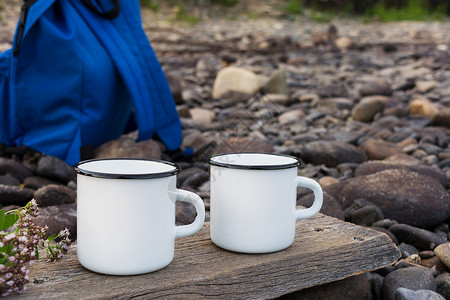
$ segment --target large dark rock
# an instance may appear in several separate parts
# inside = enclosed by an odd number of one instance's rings
[[[9,205],[14,205],[23,206],[27,204],[33,197],[34,190],[27,188],[23,188],[19,186],[6,185],[0,184],[0,205],[4,206]]]
[[[0,184],[7,185],[15,186],[19,186],[20,185],[20,181],[9,173],[5,175],[0,175]]]
[[[27,178],[23,181],[24,187],[26,187],[37,190],[38,189],[46,185],[52,185],[59,184],[61,185],[62,183],[48,178],[37,176],[32,176]]]
[[[182,186],[185,181],[191,177],[197,174],[201,174],[205,172],[206,171],[198,167],[191,167],[189,168],[183,168],[177,176],[177,182],[178,186]]]
[[[399,222],[419,227],[428,227],[437,225],[447,219],[450,214],[450,195],[442,186],[439,181],[418,173],[399,169],[400,170],[391,169],[364,176],[355,177],[327,187],[324,190],[332,195],[345,209],[349,206],[357,199],[364,199],[369,201],[380,207],[385,217],[395,220]]]
[[[441,183],[443,187],[448,187],[448,181],[445,173],[438,169],[433,167],[428,166],[424,166],[404,165],[382,161],[367,161],[357,167],[354,173],[354,176],[362,176],[371,174],[376,173],[381,171],[393,169],[406,171],[415,172],[421,175],[425,175],[437,180]]]
[[[366,154],[360,149],[353,145],[341,142],[335,141],[314,141],[307,144],[302,148],[301,152],[302,160],[306,163],[310,163],[315,165],[319,165],[324,164],[329,167],[335,167],[340,164],[345,163],[361,163],[367,160]]]
[[[56,157],[52,156],[44,156],[39,160],[37,170],[37,174],[40,176],[49,178],[64,183],[66,183],[76,178],[76,174],[72,168],[72,167],[62,160]]]
[[[33,223],[39,226],[44,227],[47,225],[49,229],[46,236],[59,233],[62,229],[68,228],[70,233],[70,239],[75,242],[77,234],[77,219],[76,204],[74,203],[72,204],[68,204],[58,205],[41,208],[40,207],[38,215],[33,221]],[[92,228],[92,234],[95,234],[96,228]]]
[[[396,237],[399,242],[403,242],[414,246],[419,249],[424,250],[430,250],[434,249],[438,245],[446,243],[447,241],[446,239],[430,231],[412,226],[405,224],[395,224],[388,228]]]
[[[399,269],[392,272],[388,274],[385,278],[383,285],[383,300],[394,300],[397,289],[401,287],[404,288],[414,290],[414,291],[424,289],[436,291],[436,281],[432,273],[428,268],[416,267],[409,267],[407,268]]]
[[[285,295],[277,299],[280,300],[301,300],[324,299],[338,299],[342,300],[347,299],[366,299],[366,294],[369,287],[367,274],[365,272],[364,274],[353,276],[334,282],[309,288],[300,291]]]
[[[345,219],[344,214],[344,212],[340,205],[333,196],[325,192],[324,191],[323,198],[323,204],[321,209],[320,212],[326,215],[334,217],[343,220]],[[314,200],[314,196],[312,192],[302,197],[297,200],[297,205],[300,205],[304,207],[308,207],[312,206]]]
[[[409,289],[403,288],[398,288],[396,292],[395,293],[395,300],[445,300],[445,298],[441,295],[433,291],[429,290],[425,290],[423,289],[415,291]]]
[[[40,207],[45,207],[55,205],[75,203],[77,195],[75,191],[65,186],[61,185],[47,185],[38,189],[34,194],[34,198],[39,206]]]
[[[441,295],[445,297],[445,299],[450,299],[450,273],[444,273],[442,274],[441,274],[436,277],[437,287],[437,292],[441,294]]]
[[[21,181],[21,182],[26,178],[33,175],[31,170],[27,167],[19,162],[12,159],[2,158],[0,156],[0,175],[10,174],[14,177]]]

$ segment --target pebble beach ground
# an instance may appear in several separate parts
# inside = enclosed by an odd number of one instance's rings
[[[258,5],[251,1],[240,1],[247,3],[246,11],[254,11],[258,18],[241,13],[242,6],[229,11],[220,18],[220,9],[201,7],[193,10],[201,21],[195,24],[174,21],[175,9],[163,8],[158,12],[145,9],[142,14],[144,27],[169,80],[183,127],[183,149],[192,149],[193,155],[190,160],[178,161],[183,170],[178,177],[178,186],[199,193],[209,209],[209,172],[205,159],[216,153],[246,151],[268,152],[295,155],[303,161],[298,174],[318,180],[325,192],[322,212],[343,220],[382,231],[390,236],[402,252],[402,259],[392,266],[365,275],[367,289],[364,294],[351,295],[355,299],[450,299],[450,193],[450,22],[426,22],[366,23],[353,19],[334,19],[324,23],[313,22],[307,17],[289,18],[276,7],[277,0]],[[14,152],[2,147],[0,154],[0,202],[2,206],[20,205],[34,197],[43,208],[38,222],[50,222],[57,215],[63,220],[51,226],[74,226],[76,219],[76,185],[71,168],[55,158]],[[175,160],[158,141],[133,142],[133,133],[96,149],[96,157],[128,156]],[[0,51],[10,47],[20,6],[17,0],[3,1],[0,35]],[[178,206],[176,219],[181,223],[191,222],[194,212],[191,206]],[[298,205],[310,205],[311,197],[306,190],[298,189]]]

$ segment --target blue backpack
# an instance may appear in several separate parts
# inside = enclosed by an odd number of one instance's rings
[[[121,135],[130,119],[134,119],[139,131],[138,140],[145,140],[156,136],[171,150],[177,150],[181,144],[181,125],[170,89],[161,67],[142,27],[139,0],[24,0],[12,48],[0,54],[0,142],[9,146],[24,145],[46,154],[56,156],[72,165],[80,160],[80,148],[85,147],[96,147]]]

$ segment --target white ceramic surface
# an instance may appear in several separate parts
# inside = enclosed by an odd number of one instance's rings
[[[101,273],[115,275],[130,275],[151,272],[167,266],[172,260],[174,256],[174,238],[194,234],[202,227],[205,216],[205,209],[202,199],[196,194],[182,190],[176,189],[176,174],[179,170],[178,166],[170,163],[157,161],[133,159],[106,159],[82,162],[75,168],[78,173],[77,178],[77,241],[78,259],[83,266],[90,270]],[[194,204],[197,211],[197,217],[193,223],[185,226],[175,226],[175,201],[182,201]]]
[[[322,205],[323,196],[321,186],[315,181],[308,178],[297,176],[298,162],[296,158],[282,155],[245,153],[235,154],[218,155],[210,159],[211,183],[210,232],[212,241],[219,247],[232,251],[248,253],[267,253],[281,250],[290,246],[294,242],[296,220],[313,216],[319,211]],[[308,209],[296,210],[296,187],[305,187],[311,189],[314,193],[315,197],[313,205]]]

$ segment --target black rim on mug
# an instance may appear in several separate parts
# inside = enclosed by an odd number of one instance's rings
[[[114,179],[153,179],[158,178],[169,177],[175,175],[179,173],[181,169],[177,164],[171,162],[160,160],[147,159],[133,158],[105,158],[103,159],[93,159],[82,161],[76,164],[74,168],[75,172],[81,175],[93,177],[97,178]],[[146,172],[131,174],[112,173],[104,172],[100,172],[83,169],[82,165],[90,163],[100,162],[103,161],[137,161],[159,163],[167,165],[173,167],[173,169],[167,171],[151,172]]]
[[[297,158],[293,156],[281,154],[265,153],[260,153],[247,152],[243,153],[235,153],[219,154],[207,159],[207,162],[211,165],[221,167],[237,169],[252,170],[276,170],[292,168],[301,165],[301,161]],[[236,156],[243,155],[243,156],[250,155],[256,155],[271,156],[280,158],[285,158],[295,160],[292,162],[277,164],[269,164],[249,165],[241,164],[233,162],[228,162],[220,161],[216,160],[221,157],[230,156],[232,155]]]

